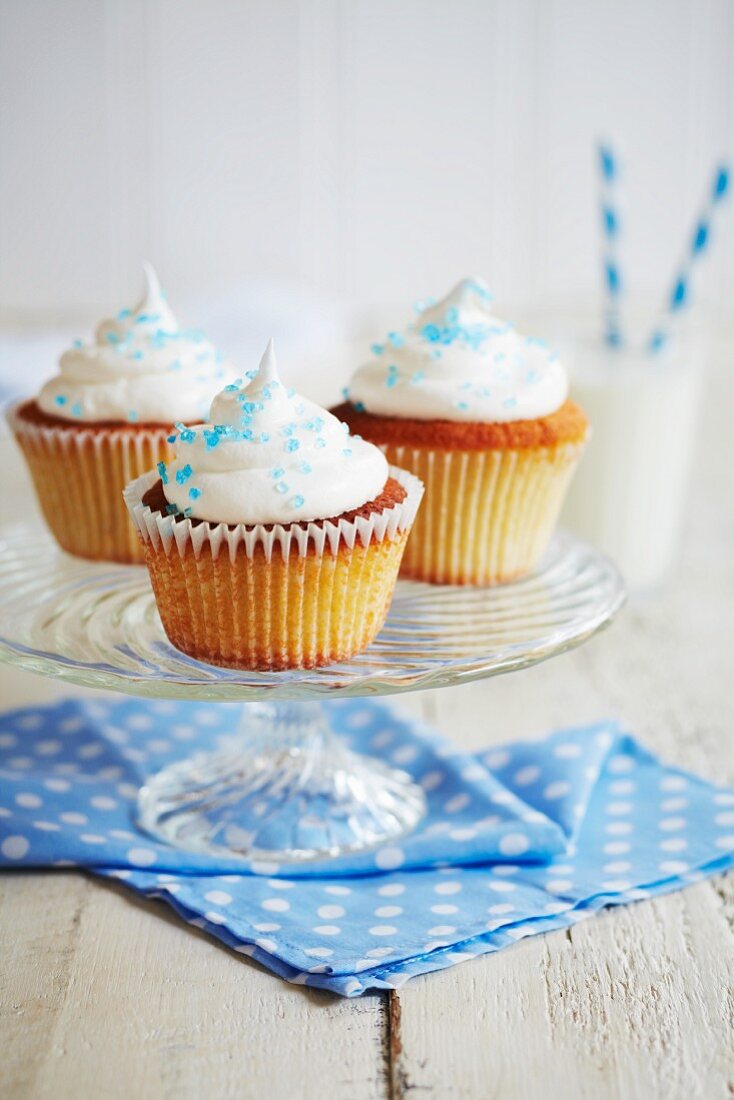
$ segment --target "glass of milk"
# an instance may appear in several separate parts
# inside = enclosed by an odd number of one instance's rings
[[[571,396],[584,408],[591,422],[591,437],[572,483],[562,517],[563,525],[606,552],[619,567],[632,594],[653,590],[667,578],[676,560],[685,505],[697,422],[705,352],[704,342],[690,335],[677,334],[666,351],[653,356],[638,349],[609,349],[600,342],[578,342],[564,352],[571,377]]]

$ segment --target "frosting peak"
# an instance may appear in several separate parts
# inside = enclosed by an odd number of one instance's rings
[[[346,394],[355,406],[374,414],[409,418],[483,422],[503,422],[547,416],[561,406],[569,393],[566,372],[556,357],[541,340],[517,334],[512,326],[496,317],[491,310],[492,296],[481,278],[465,278],[441,301],[416,304],[417,320],[402,331],[390,332],[384,342],[371,345],[374,358],[355,372]]]
[[[257,369],[224,388],[212,401],[210,423],[193,428],[177,425],[175,462],[158,466],[171,510],[214,523],[247,524],[289,523],[331,518],[361,506],[381,493],[388,476],[387,462],[380,450],[360,438],[349,436],[347,427],[324,409],[284,386],[278,375],[274,349],[271,339]]]
[[[109,420],[148,423],[166,423],[174,420],[199,421],[206,413],[212,393],[233,372],[201,332],[180,327],[168,303],[153,267],[147,262],[143,267],[145,284],[142,297],[135,307],[120,310],[115,317],[99,324],[91,341],[78,340],[61,357],[59,374],[44,385],[37,402],[45,412],[70,420],[96,422]]]

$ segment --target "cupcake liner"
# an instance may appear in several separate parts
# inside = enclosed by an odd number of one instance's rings
[[[584,441],[523,450],[454,451],[387,444],[381,447],[389,462],[413,471],[425,484],[425,498],[408,541],[401,569],[401,576],[437,583],[490,585],[510,581],[531,570],[547,547],[555,527],[568,485],[584,446]]]
[[[142,503],[142,496],[158,479],[154,472],[136,480],[125,490],[125,499],[139,534],[164,629],[172,644],[191,656],[218,665],[263,670],[311,667],[345,659],[365,648],[375,638],[386,616],[404,549],[423,491],[419,480],[403,470],[390,469],[390,474],[408,490],[405,501],[370,517],[319,523],[228,528],[225,524],[194,523],[153,512]]]
[[[172,461],[173,451],[167,440],[170,430],[160,427],[128,429],[124,427],[88,429],[80,425],[50,426],[32,423],[19,416],[17,404],[8,411],[7,419],[27,462],[44,519],[62,549],[74,555],[97,560],[110,560],[128,564],[140,564],[146,560],[122,497],[124,486],[160,461]]]

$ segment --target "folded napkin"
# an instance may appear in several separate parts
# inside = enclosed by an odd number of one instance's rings
[[[185,919],[290,981],[325,988],[346,996],[400,986],[410,977],[498,949],[525,936],[575,923],[601,908],[671,891],[731,866],[734,861],[734,792],[662,765],[613,722],[558,732],[540,741],[522,741],[470,757],[433,732],[380,703],[362,700],[327,703],[327,713],[337,733],[357,750],[388,760],[408,770],[427,792],[428,816],[410,838],[370,853],[299,867],[241,863],[177,851],[146,836],[135,825],[135,795],[146,776],[185,754],[211,748],[234,735],[242,711],[237,705],[100,699],[89,703],[71,699],[48,707],[18,710],[0,716],[0,867],[82,865],[97,874],[114,877],[144,895],[163,898]]]

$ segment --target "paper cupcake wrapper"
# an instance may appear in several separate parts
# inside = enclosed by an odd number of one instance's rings
[[[523,450],[456,451],[388,445],[382,447],[389,462],[410,470],[425,483],[425,499],[413,527],[403,559],[401,575],[435,583],[492,585],[516,579],[531,570],[545,551],[552,536],[569,483],[584,446],[584,441]]]
[[[173,451],[167,440],[170,430],[160,427],[127,429],[122,427],[92,431],[80,425],[50,426],[31,423],[18,416],[17,405],[7,411],[7,419],[27,462],[44,519],[60,546],[71,554],[97,560],[109,560],[132,564],[143,563],[144,557],[136,532],[122,498],[124,486],[161,461],[172,461]]]
[[[176,647],[196,659],[223,666],[262,670],[314,667],[349,658],[366,647],[378,633],[387,614],[409,530],[422,496],[422,484],[406,471],[393,469],[389,471],[409,492],[404,502],[370,518],[318,524],[246,528],[178,520],[155,514],[141,503],[142,494],[155,483],[157,474],[146,475],[127,488],[125,498],[140,534],[158,608],[167,637]]]
[[[396,539],[411,527],[423,495],[423,486],[419,479],[408,471],[390,466],[389,474],[406,489],[407,495],[403,501],[381,512],[351,520],[330,520],[305,524],[234,526],[206,522],[194,523],[189,519],[177,519],[153,511],[142,503],[143,495],[158,481],[159,473],[151,470],[127,486],[123,495],[134,524],[142,539],[162,548],[168,556],[175,547],[182,556],[190,546],[196,558],[200,558],[206,547],[215,561],[225,547],[233,563],[241,547],[250,559],[260,547],[267,561],[271,560],[277,548],[284,561],[293,553],[303,558],[308,552],[336,554],[342,543],[351,550],[358,541],[366,548],[370,543]]]

